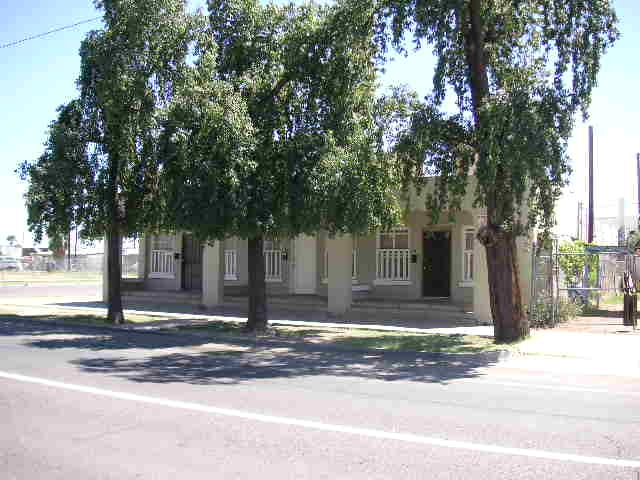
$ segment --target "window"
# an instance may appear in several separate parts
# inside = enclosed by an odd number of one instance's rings
[[[174,251],[174,235],[169,235],[164,234],[160,235],[152,236],[151,247],[151,262],[149,276],[151,278],[175,278]]]
[[[410,255],[409,232],[408,228],[395,228],[388,232],[379,232],[377,240],[376,263],[376,284],[406,284],[410,283]]]
[[[265,281],[270,282],[277,282],[282,281],[282,249],[279,240],[275,238],[264,239],[263,247],[265,266]]]
[[[156,250],[173,251],[174,249],[174,235],[168,235],[164,234],[162,235],[157,235],[152,237],[152,250]]]
[[[225,269],[224,274],[224,280],[238,280],[237,261],[237,249],[225,249],[224,254]]]
[[[473,253],[475,237],[475,229],[471,227],[463,228],[462,245],[463,258],[462,265],[462,286],[470,286],[473,282],[473,269],[474,253]]]

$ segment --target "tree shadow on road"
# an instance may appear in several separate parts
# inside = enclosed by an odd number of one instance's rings
[[[0,336],[15,335],[32,336],[24,340],[28,347],[47,349],[76,349],[80,355],[70,362],[84,372],[108,374],[141,383],[184,383],[201,385],[214,384],[232,385],[255,380],[322,376],[354,377],[390,381],[443,382],[455,379],[477,377],[482,369],[497,363],[499,351],[480,354],[449,354],[406,352],[386,352],[361,349],[347,349],[287,339],[251,339],[228,337],[206,337],[193,335],[155,334],[127,331],[116,331],[91,327],[47,325],[42,322],[31,322],[26,319],[12,322],[0,321]],[[46,338],[52,334],[66,334],[67,338]]]

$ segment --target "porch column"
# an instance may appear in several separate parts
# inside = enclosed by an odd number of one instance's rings
[[[488,273],[486,257],[486,249],[481,245],[479,241],[475,240],[474,245],[473,278],[474,285],[473,292],[473,308],[475,320],[482,324],[493,324],[491,311],[488,278]]]
[[[295,238],[293,253],[293,280],[294,289],[293,293],[300,294],[315,294],[317,285],[317,240],[316,236],[301,235]]]
[[[146,257],[147,247],[146,249],[147,235],[140,235],[138,243],[138,249],[137,272],[137,279],[145,279],[146,261]]]
[[[346,234],[344,235],[337,235],[333,238],[327,237],[328,263],[328,309],[329,313],[340,315],[345,313],[350,310],[352,301],[352,262],[353,240],[351,235]]]
[[[217,306],[223,304],[224,288],[224,241],[217,241],[212,245],[208,244],[204,244],[202,265],[203,271],[203,281],[202,302],[204,306],[208,308]]]

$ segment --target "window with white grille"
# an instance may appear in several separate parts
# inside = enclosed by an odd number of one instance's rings
[[[282,250],[280,242],[277,238],[264,239],[263,246],[263,250],[265,266],[265,281],[270,282],[277,282],[282,281]]]
[[[173,251],[174,247],[174,235],[169,235],[163,234],[161,235],[157,235],[152,237],[152,250],[160,250],[169,251],[169,250]]]
[[[238,280],[237,255],[237,250],[233,249],[225,249],[224,254],[225,269],[224,274],[224,280]]]
[[[389,283],[408,283],[410,280],[410,253],[409,228],[396,228],[391,231],[378,233],[377,238],[376,261],[376,283],[380,284]]]
[[[462,250],[463,254],[462,269],[462,283],[473,283],[473,271],[474,255],[473,251],[475,238],[475,229],[471,227],[463,228],[463,246]]]
[[[174,247],[174,235],[161,234],[151,237],[150,269],[149,276],[152,278],[175,278]]]

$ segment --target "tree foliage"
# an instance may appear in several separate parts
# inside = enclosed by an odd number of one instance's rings
[[[59,107],[57,119],[50,124],[44,153],[35,161],[23,161],[17,170],[23,180],[28,180],[29,184],[25,197],[28,215],[27,222],[36,242],[40,242],[45,234],[50,238],[65,237],[71,229],[79,227],[86,216],[93,208],[91,196],[94,189],[95,165],[88,152],[83,132],[82,110],[77,99]]]
[[[598,265],[598,254],[588,254],[585,249],[589,244],[579,240],[569,242],[563,242],[559,247],[558,263],[569,285],[574,286],[581,285],[585,274],[585,269],[587,266],[590,276],[595,276]],[[589,278],[589,286],[595,286],[595,283]]]
[[[134,235],[143,231],[146,225],[154,223],[158,209],[153,196],[157,189],[157,167],[156,142],[159,132],[159,112],[171,99],[175,86],[182,81],[196,20],[186,13],[184,0],[105,0],[96,2],[96,6],[104,11],[105,28],[90,32],[82,43],[80,50],[81,68],[78,84],[87,131],[87,138],[97,163],[98,203],[102,208],[94,209],[93,216],[87,217],[86,228],[92,237],[102,236],[107,226],[115,224],[120,235]]]
[[[552,226],[553,208],[570,171],[566,149],[577,112],[586,116],[603,53],[618,38],[615,13],[608,0],[379,0],[376,4],[377,20],[377,40],[385,49],[391,46],[404,51],[405,41],[411,39],[417,48],[429,44],[436,58],[432,93],[422,101],[414,103],[412,120],[406,130],[399,135],[397,149],[405,163],[406,183],[414,181],[426,171],[436,175],[434,191],[427,196],[427,205],[436,218],[440,212],[459,209],[461,197],[472,187],[476,206],[487,208],[487,225],[478,232],[478,239],[486,246],[492,309],[497,341],[514,340],[528,333],[520,298],[515,238],[536,226],[544,230]],[[446,97],[453,97],[458,112],[448,112],[444,107]],[[353,9],[368,9],[371,2],[352,0]]]
[[[628,234],[626,240],[626,246],[632,249],[635,249],[640,247],[640,232],[637,232],[633,230],[631,230]]]
[[[432,94],[415,107],[413,123],[401,140],[417,144],[413,154],[405,157],[406,161],[425,165],[438,175],[437,181],[450,194],[431,199],[434,210],[444,210],[461,195],[468,183],[470,171],[478,180],[475,190],[475,198],[478,205],[491,207],[490,224],[521,234],[530,226],[551,227],[554,202],[566,182],[569,171],[566,144],[574,123],[574,114],[579,111],[586,117],[602,54],[617,39],[616,18],[609,1],[595,0],[586,1],[528,0],[515,2],[503,0],[406,1],[380,2],[381,14],[390,19],[383,40],[401,49],[409,31],[413,31],[413,41],[418,48],[426,43],[433,47],[437,62],[433,80]],[[454,94],[458,112],[451,114],[445,112],[443,105],[448,94]],[[526,203],[528,223],[522,225],[520,212]]]
[[[209,5],[211,45],[204,45],[188,89],[173,100],[162,135],[163,182],[167,200],[168,224],[195,233],[207,240],[236,236],[249,239],[250,250],[250,304],[256,304],[259,311],[250,310],[248,328],[266,328],[266,310],[261,240],[266,236],[292,237],[325,229],[331,232],[359,232],[394,223],[397,217],[395,197],[397,191],[389,155],[382,155],[381,129],[375,114],[384,112],[385,102],[375,98],[375,45],[371,37],[371,22],[368,16],[352,17],[347,10],[313,4],[276,6],[260,4],[257,0],[210,0]]]
[[[21,176],[30,182],[26,200],[29,213],[29,225],[38,241],[45,232],[50,238],[61,238],[72,228],[80,227],[82,236],[91,239],[106,237],[108,241],[109,319],[114,322],[123,321],[120,287],[120,243],[123,236],[137,235],[151,225],[157,225],[160,206],[156,203],[158,184],[157,140],[160,128],[159,113],[172,97],[175,85],[183,81],[183,73],[188,63],[191,46],[199,28],[197,17],[186,14],[184,0],[95,0],[95,6],[104,12],[104,28],[88,33],[80,48],[81,67],[78,83],[80,98],[61,108],[58,120],[52,124],[44,153],[35,163],[24,162],[20,169]]]

